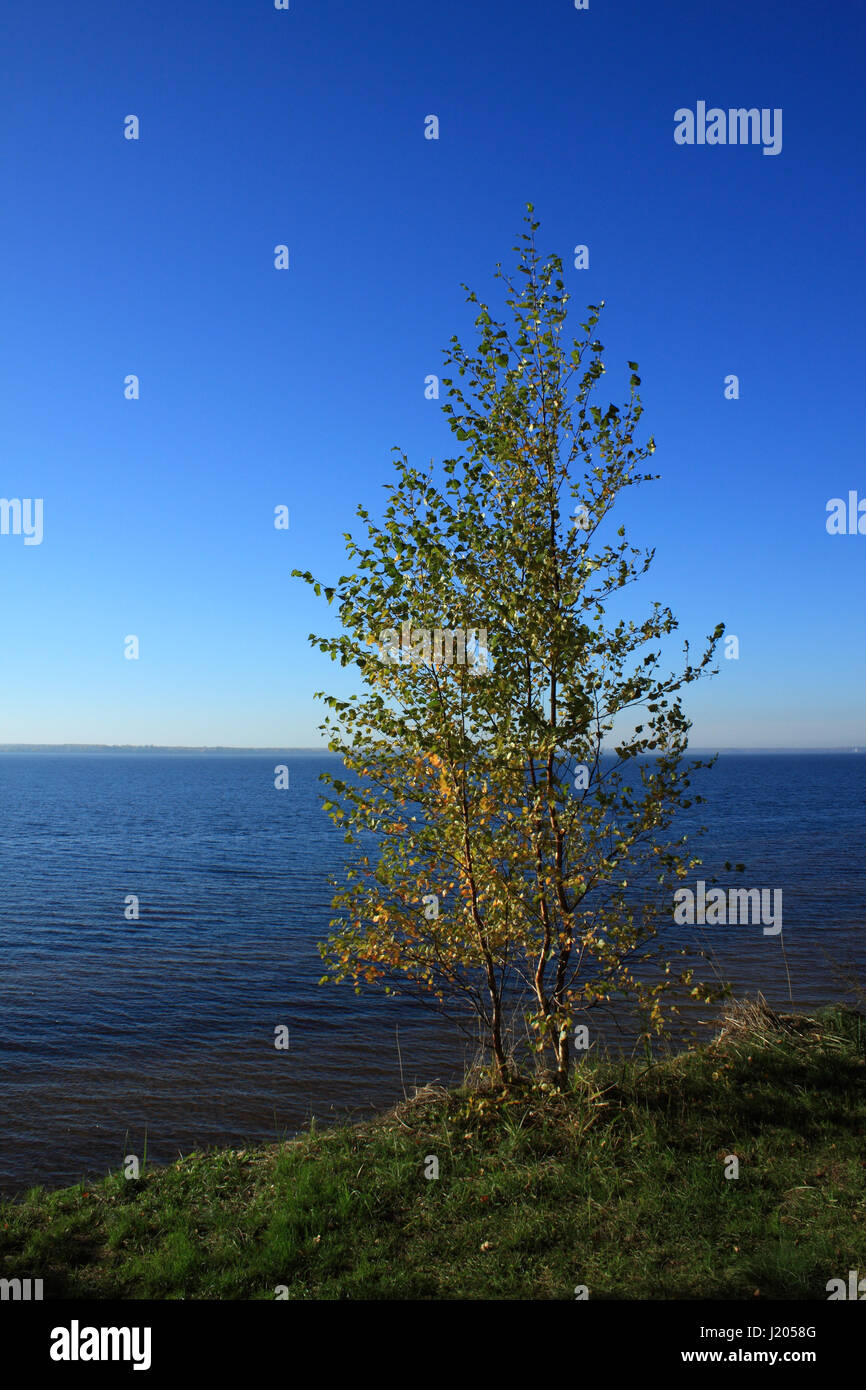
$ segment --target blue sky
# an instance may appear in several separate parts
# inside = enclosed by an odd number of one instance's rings
[[[3,316],[0,496],[45,499],[42,544],[0,535],[3,612],[0,741],[317,746],[322,712],[313,690],[345,691],[348,679],[306,641],[308,632],[330,630],[334,613],[289,574],[296,565],[331,583],[345,568],[342,538],[360,500],[376,511],[397,444],[418,464],[456,451],[443,414],[423,390],[452,332],[472,343],[462,281],[495,304],[494,263],[509,262],[527,200],[541,219],[540,247],[562,255],[576,321],[584,305],[602,299],[609,397],[624,398],[628,357],[640,362],[646,428],[656,436],[659,483],[635,491],[624,511],[633,541],[658,548],[643,596],[670,604],[696,643],[721,619],[740,640],[740,657],[686,696],[696,746],[866,745],[864,617],[866,536],[827,535],[827,500],[866,491],[861,67],[866,21],[853,6],[740,2],[716,6],[557,1],[421,5],[293,0],[285,13],[268,1],[130,5],[6,0],[0,130],[0,233]],[[773,157],[754,146],[677,146],[673,112],[706,105],[783,109],[783,150]],[[290,531],[273,530],[275,505],[290,507]],[[572,268],[574,245],[590,247],[590,269]],[[140,660],[124,660],[125,635],[140,637]],[[289,246],[290,270],[274,270],[274,246]],[[127,374],[140,376],[140,400],[123,399]],[[124,117],[140,117],[140,140],[124,140]],[[439,116],[439,141],[423,138],[426,115]],[[724,380],[737,373],[741,398],[725,400]]]

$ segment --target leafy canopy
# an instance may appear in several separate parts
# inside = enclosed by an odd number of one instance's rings
[[[509,1075],[506,1007],[521,1000],[536,1049],[550,1047],[560,1079],[569,1071],[571,1029],[591,1008],[619,999],[636,1005],[646,1037],[664,1028],[674,985],[709,1000],[712,987],[695,981],[688,947],[665,949],[674,886],[696,862],[668,832],[679,808],[691,806],[690,773],[704,764],[684,761],[689,726],[678,693],[709,670],[724,625],[718,624],[695,661],[686,642],[678,671],[663,670],[661,644],[678,626],[670,609],[654,601],[638,619],[612,612],[623,591],[649,572],[654,552],[635,549],[610,519],[620,495],[656,476],[642,470],[656,445],[634,439],[642,411],[637,363],[631,362],[627,403],[602,405],[594,399],[606,367],[595,331],[603,305],[590,306],[579,339],[564,341],[568,299],[558,256],[539,259],[530,204],[513,277],[496,268],[507,292],[508,322],[501,322],[464,286],[476,312],[477,345],[471,354],[453,336],[445,353],[448,421],[463,451],[436,468],[415,469],[399,451],[382,521],[357,507],[367,538],[344,537],[355,569],[323,592],[339,604],[340,633],[309,638],[339,663],[358,667],[362,691],[345,700],[320,693],[332,711],[322,726],[352,777],[324,776],[334,793],[324,806],[360,851],[334,896],[334,933],[321,948],[329,979],[408,993],[478,1019],[501,1076]],[[436,630],[468,633],[465,662],[435,640]],[[294,572],[322,592],[312,574]]]

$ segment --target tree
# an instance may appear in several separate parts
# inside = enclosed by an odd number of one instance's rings
[[[319,693],[334,713],[321,725],[353,778],[325,776],[335,796],[324,807],[360,852],[334,896],[334,932],[321,947],[329,979],[415,995],[478,1015],[500,1078],[509,1079],[505,1012],[510,1002],[523,1001],[536,1050],[551,1049],[560,1084],[569,1073],[571,1029],[590,1009],[618,998],[636,1006],[646,1039],[666,1027],[671,987],[688,985],[694,998],[711,999],[712,987],[694,981],[690,947],[664,947],[675,885],[699,861],[686,859],[686,839],[667,836],[678,809],[690,806],[690,774],[705,763],[684,763],[689,723],[681,709],[680,688],[706,675],[724,628],[719,623],[694,665],[686,642],[680,671],[663,675],[659,643],[678,626],[671,610],[656,603],[639,619],[610,612],[623,590],[648,572],[654,552],[635,549],[607,523],[620,493],[656,476],[638,471],[655,446],[634,443],[641,412],[637,363],[631,363],[629,403],[602,408],[591,399],[605,368],[595,330],[602,306],[592,306],[570,351],[563,343],[567,299],[559,257],[539,258],[530,204],[514,279],[496,269],[507,290],[508,327],[464,285],[477,310],[474,356],[453,336],[446,354],[449,423],[464,452],[420,472],[399,452],[381,525],[359,506],[367,543],[344,536],[356,569],[324,593],[339,602],[340,634],[309,639],[333,659],[359,668],[363,692],[345,700]],[[294,571],[320,593],[322,586],[307,572]]]

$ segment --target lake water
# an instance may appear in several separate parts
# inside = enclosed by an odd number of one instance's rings
[[[10,753],[0,754],[0,984],[0,1190],[13,1193],[37,1182],[54,1186],[101,1175],[131,1152],[160,1163],[207,1144],[235,1145],[295,1133],[313,1114],[322,1121],[392,1104],[416,1084],[456,1081],[474,1052],[451,1025],[407,1001],[355,995],[350,987],[318,986],[323,967],[315,944],[327,935],[331,914],[328,878],[353,852],[320,808],[320,771],[340,764],[328,753]],[[704,929],[724,972],[741,994],[762,990],[769,1001],[790,1008],[788,974],[795,1007],[807,1009],[845,997],[851,973],[866,985],[866,755],[723,755],[700,787],[709,800],[691,818],[710,827],[697,848],[710,872],[728,860],[747,864],[747,873],[727,883],[784,890],[784,946],[757,926]],[[290,768],[290,790],[274,790],[274,766],[282,761]],[[282,1023],[289,1031],[289,1049],[275,1050],[273,1030]],[[139,921],[124,919],[125,899],[139,897]]]

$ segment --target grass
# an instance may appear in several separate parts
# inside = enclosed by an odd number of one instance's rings
[[[19,1201],[0,1203],[0,1277],[43,1278],[45,1298],[273,1299],[278,1286],[292,1299],[572,1299],[581,1284],[593,1299],[826,1299],[825,1283],[853,1268],[866,1273],[866,1016],[835,1008],[813,1018],[775,1015],[763,1004],[734,1006],[713,1043],[651,1065],[584,1058],[565,1093],[537,1080],[508,1089],[480,1085],[449,1091],[430,1087],[375,1121],[310,1133],[290,1142],[246,1150],[195,1153],[132,1181],[119,1174],[54,1193],[35,1188]],[[727,1155],[739,1159],[739,1178],[724,1178]],[[430,1155],[439,1159],[439,1179],[423,1176]]]

